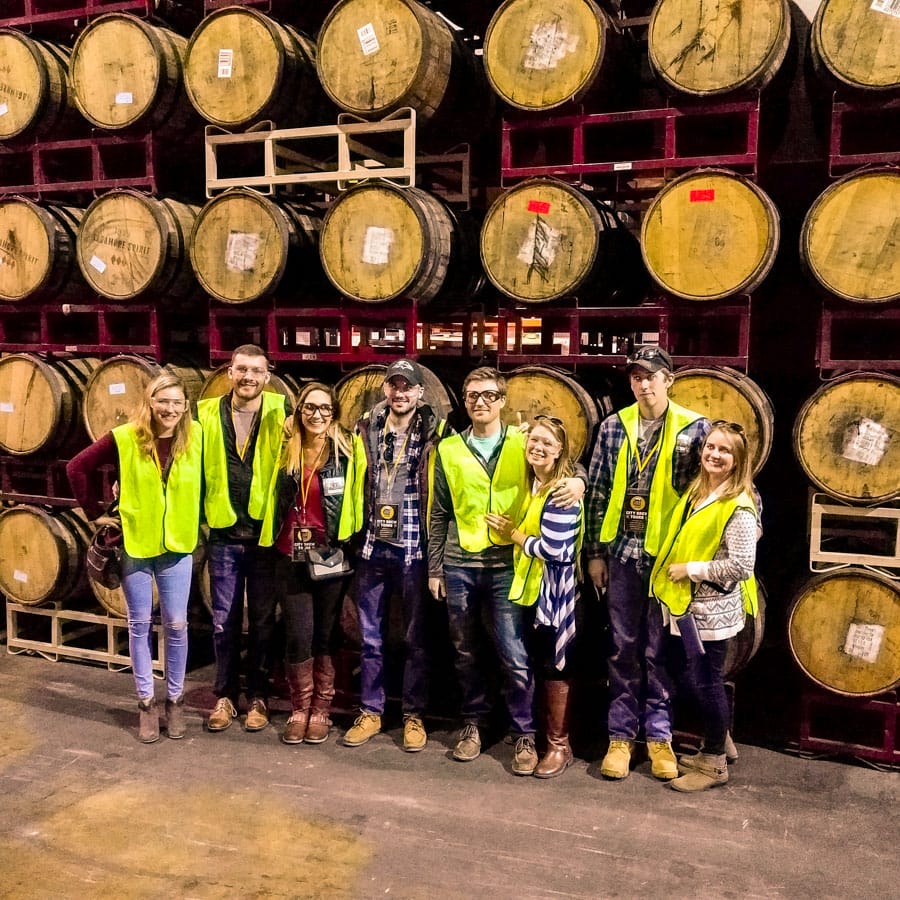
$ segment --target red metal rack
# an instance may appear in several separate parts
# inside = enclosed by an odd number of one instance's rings
[[[501,364],[520,365],[529,363],[565,365],[622,365],[634,344],[657,341],[670,352],[676,365],[724,365],[743,371],[748,370],[751,298],[745,295],[719,303],[679,303],[663,296],[638,307],[569,307],[541,306],[501,308],[499,315],[498,360]],[[528,342],[529,328],[537,340]]]
[[[13,456],[0,454],[0,501],[33,504],[60,507],[77,507],[77,502],[71,495],[71,491],[65,471],[66,461],[54,459],[49,460],[26,456]]]
[[[900,99],[863,102],[840,100],[835,95],[832,102],[829,156],[829,174],[835,177],[863,165],[900,163]]]
[[[838,307],[826,301],[822,308],[817,339],[816,364],[823,373],[841,370],[876,370],[895,371],[900,370],[900,359],[896,349],[900,344],[900,307],[895,305],[887,307],[879,306],[871,308],[861,304]]]
[[[725,166],[743,171],[754,177],[757,173],[760,106],[758,96],[755,100],[704,105],[599,113],[582,113],[536,119],[528,118],[507,119],[502,123],[501,178],[504,186],[526,177],[550,176],[566,179],[580,179],[593,175],[614,175],[623,182],[636,175],[665,174],[666,170],[692,168],[704,165]]]
[[[151,15],[155,8],[155,0],[84,0],[77,2],[70,0],[4,0],[4,17],[0,18],[0,26],[9,27],[25,27],[44,24],[72,24],[77,19],[87,19],[111,12],[126,12],[145,17]]]

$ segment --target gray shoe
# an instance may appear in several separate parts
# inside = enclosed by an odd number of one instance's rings
[[[697,760],[700,754],[706,752],[702,747],[699,752],[694,754],[686,754],[680,757],[678,761],[679,771],[683,773],[687,771],[693,771],[696,767]],[[726,760],[729,765],[735,763],[739,757],[739,752],[731,737],[730,732],[727,732],[724,747]]]
[[[706,790],[713,787],[726,784],[729,779],[725,754],[715,755],[700,753],[695,758],[695,767],[669,783],[674,790],[681,792],[697,792]]]
[[[139,724],[138,737],[141,742],[146,743],[153,743],[159,740],[160,736],[159,727],[159,719],[156,701],[153,697],[140,700],[138,704],[139,710]]]
[[[481,743],[479,731],[476,725],[469,724],[464,726],[460,733],[458,741],[452,755],[454,760],[461,761],[471,761],[477,758],[481,752]]]
[[[513,756],[512,767],[513,774],[527,776],[533,774],[537,766],[539,760],[536,751],[533,737],[528,735],[522,735],[517,740]]]

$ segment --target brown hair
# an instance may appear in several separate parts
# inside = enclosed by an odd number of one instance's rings
[[[492,380],[496,382],[498,391],[501,395],[507,395],[507,381],[504,375],[495,368],[491,367],[479,367],[470,372],[466,377],[462,386],[462,395],[464,397],[469,384],[474,381],[485,381]]]
[[[267,353],[264,349],[257,345],[248,343],[249,344],[243,344],[233,350],[231,358],[231,365],[233,365],[237,356],[240,355],[262,357],[266,359],[267,365],[270,361]]]
[[[285,439],[282,451],[282,465],[288,473],[295,475],[302,472],[303,467],[302,452],[302,444],[304,429],[302,421],[302,407],[311,393],[317,390],[326,393],[333,410],[332,418],[326,431],[327,436],[331,439],[335,456],[340,452],[349,457],[352,451],[352,435],[340,423],[340,404],[336,393],[332,387],[319,382],[310,382],[303,387],[298,396],[293,413],[285,422]]]
[[[176,427],[171,449],[171,456],[173,460],[186,451],[190,443],[192,417],[186,388],[182,378],[165,370],[148,384],[141,398],[140,404],[130,422],[134,428],[139,446],[150,457],[155,449],[156,428],[151,409],[151,401],[156,394],[169,388],[178,388],[185,398],[185,412]]]

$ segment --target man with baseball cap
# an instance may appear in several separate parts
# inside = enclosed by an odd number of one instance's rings
[[[634,742],[643,731],[653,775],[662,780],[676,779],[679,770],[671,745],[670,683],[665,667],[663,617],[658,603],[649,597],[649,576],[675,503],[699,470],[701,449],[710,425],[706,418],[671,401],[667,394],[674,380],[672,358],[660,347],[649,345],[636,348],[627,358],[625,371],[637,402],[606,418],[600,425],[589,468],[589,490],[585,547],[589,577],[599,591],[607,591],[612,648],[608,662],[609,704],[608,716],[609,748],[601,764],[601,775],[614,780],[628,776]]]
[[[384,399],[357,422],[354,438],[356,445],[353,501],[344,505],[340,534],[342,539],[361,531],[362,545],[358,560],[357,600],[362,641],[360,714],[342,741],[347,746],[361,746],[381,731],[385,702],[383,647],[392,597],[399,597],[402,607],[405,653],[401,709],[404,717],[403,749],[411,753],[423,749],[427,740],[423,720],[427,699],[426,603],[427,573],[424,547],[429,481],[428,472],[430,455],[448,426],[423,400],[423,369],[413,361],[400,358],[387,369],[383,383]]]

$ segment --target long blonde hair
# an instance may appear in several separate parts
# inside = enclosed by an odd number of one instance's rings
[[[734,466],[718,495],[719,499],[733,499],[745,492],[752,497],[753,492],[751,463],[747,438],[742,426],[737,423],[717,420],[712,425],[704,440],[704,446],[712,432],[719,431],[730,437],[730,448],[734,461]],[[694,503],[708,496],[712,490],[708,474],[701,465],[700,471],[688,488],[689,502]]]
[[[190,442],[192,417],[185,384],[179,376],[164,371],[148,384],[142,396],[140,404],[130,422],[134,429],[139,446],[147,456],[152,456],[155,448],[156,430],[151,408],[151,401],[158,392],[171,388],[177,388],[182,392],[185,402],[185,411],[175,430],[171,450],[171,459],[175,459],[187,450]]]
[[[535,418],[533,427],[542,427],[549,431],[561,446],[560,454],[554,463],[550,475],[542,485],[538,493],[545,493],[557,487],[560,480],[571,477],[574,473],[574,464],[571,458],[567,431],[561,419],[547,415],[540,415]],[[532,480],[535,475],[532,471]]]
[[[338,398],[333,388],[318,382],[310,382],[304,386],[299,395],[292,415],[285,421],[285,438],[282,450],[281,466],[290,474],[295,475],[303,472],[302,445],[304,427],[302,421],[302,407],[309,395],[315,391],[321,391],[328,395],[333,412],[331,421],[326,430],[326,435],[332,442],[332,449],[336,458],[340,452],[348,458],[352,453],[352,436],[340,423],[340,407]]]

